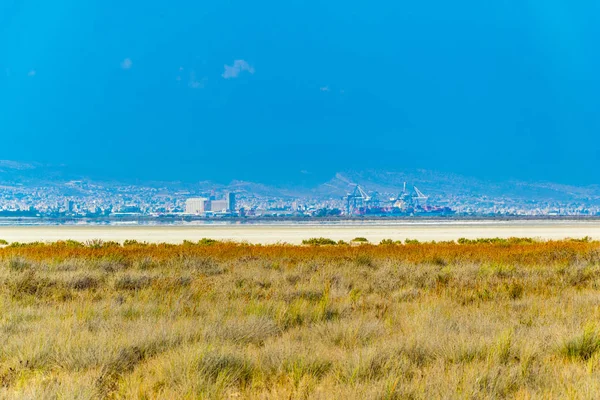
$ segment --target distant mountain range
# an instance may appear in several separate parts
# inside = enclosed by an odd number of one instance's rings
[[[529,199],[538,201],[543,200],[568,201],[600,201],[600,185],[582,186],[575,186],[565,185],[548,182],[529,182],[517,181],[495,182],[449,173],[444,173],[427,170],[414,170],[399,172],[368,170],[369,171],[339,173],[332,179],[316,188],[317,193],[324,195],[341,193],[353,184],[360,184],[367,189],[383,193],[398,193],[402,188],[404,183],[416,186],[428,195],[439,197],[466,197],[473,198],[477,197],[500,198]]]
[[[337,198],[346,194],[358,184],[368,191],[386,195],[398,194],[406,181],[410,189],[414,185],[431,197],[442,198],[460,197],[464,198],[501,199],[509,198],[523,200],[595,203],[600,203],[600,185],[578,186],[566,185],[547,182],[531,182],[515,181],[495,182],[454,174],[418,169],[399,172],[375,170],[355,171],[346,171],[335,174],[330,180],[314,187],[296,187],[292,185],[277,186],[245,181],[233,181],[228,184],[218,184],[208,181],[194,183],[172,182],[136,182],[134,186],[167,188],[176,191],[192,191],[229,190],[253,193],[257,195],[288,198],[293,197]],[[4,160],[0,160],[0,186],[53,187],[71,191],[73,186],[69,182],[79,180],[105,187],[123,186],[132,184],[113,181],[98,181],[78,174],[65,166],[47,165],[39,163],[26,163]]]

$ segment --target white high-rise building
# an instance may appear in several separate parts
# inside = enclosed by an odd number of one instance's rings
[[[213,212],[226,212],[228,209],[228,204],[227,200],[211,200],[210,203],[210,210]]]
[[[190,198],[186,200],[185,212],[188,214],[204,214],[207,210],[207,202],[209,205],[209,200],[205,198]]]

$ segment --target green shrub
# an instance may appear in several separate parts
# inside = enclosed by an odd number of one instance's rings
[[[364,243],[368,243],[369,242],[367,238],[361,237],[357,237],[353,239],[352,238],[352,242]]]
[[[479,238],[475,239],[459,238],[458,241],[459,244],[493,244],[506,245],[513,244],[511,245],[531,244],[537,242],[532,238],[525,238],[511,237],[507,239],[505,238],[500,238]]]
[[[148,246],[148,243],[144,242],[140,242],[136,240],[126,240],[123,242],[123,246],[125,247],[138,246]]]
[[[218,241],[213,239],[207,238],[203,238],[197,242],[190,241],[188,240],[184,240],[183,243],[184,246],[210,246],[219,243]]]
[[[572,238],[568,239],[572,242],[587,243],[588,243],[592,241],[592,239],[590,236],[586,236],[582,238]]]
[[[84,243],[82,243],[78,241],[72,240],[67,240],[62,243],[67,247],[72,248],[77,248],[84,247]]]
[[[202,238],[198,243],[198,245],[203,246],[208,246],[213,245],[218,243],[218,241],[213,239],[206,238]]]
[[[338,244],[333,240],[328,238],[324,238],[323,237],[319,238],[312,238],[307,240],[303,240],[301,244],[315,246],[330,245],[334,245]]]

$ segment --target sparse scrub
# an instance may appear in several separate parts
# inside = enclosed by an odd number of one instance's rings
[[[590,240],[540,241],[514,238],[425,243],[408,240],[406,245],[384,240],[378,245],[342,245],[330,239],[314,239],[301,246],[282,245],[262,246],[206,241],[174,245],[126,241],[122,245],[100,241],[21,244],[0,247],[0,340],[0,398],[346,398],[350,399],[511,398],[594,398],[600,391],[597,369],[600,352],[598,293],[600,282],[600,243]]]
[[[56,283],[45,277],[40,277],[33,271],[28,270],[20,273],[10,278],[6,283],[9,292],[13,298],[21,298],[26,295],[39,297],[43,296],[51,291],[52,287],[57,285]]]

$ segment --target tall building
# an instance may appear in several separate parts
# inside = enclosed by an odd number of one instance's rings
[[[236,202],[235,193],[233,192],[229,192],[227,195],[227,210],[230,212],[235,212],[236,210]]]
[[[210,209],[210,201],[205,198],[190,198],[186,200],[185,211],[188,214],[202,214]]]
[[[226,212],[227,210],[228,204],[227,200],[211,200],[210,203],[210,211],[218,213],[221,212]]]
[[[203,198],[190,198],[186,200],[185,207],[185,213],[188,214],[196,214],[194,215],[204,214],[208,212],[220,213],[235,212],[236,205],[235,194],[233,193],[228,193],[225,199]],[[210,197],[216,197],[215,195]]]

